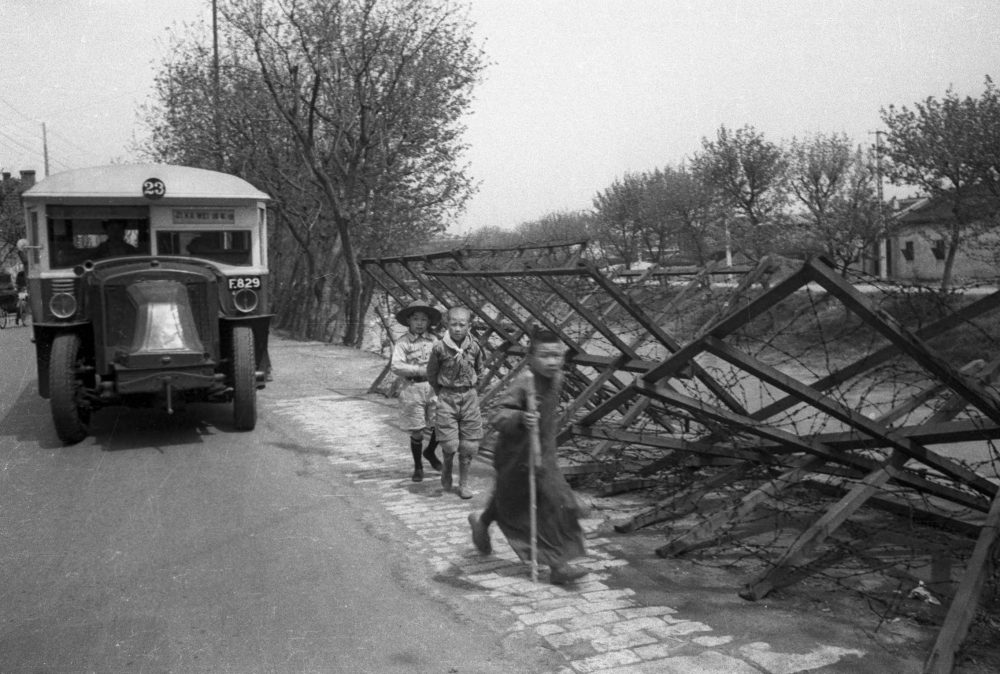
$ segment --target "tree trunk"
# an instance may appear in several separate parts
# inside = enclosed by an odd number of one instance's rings
[[[950,238],[942,277],[941,288],[942,293],[949,291],[952,286],[952,279],[954,263],[961,238],[961,234],[966,224],[956,217],[950,233]]]

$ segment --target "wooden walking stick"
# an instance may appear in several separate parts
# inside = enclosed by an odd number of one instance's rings
[[[538,424],[540,420],[536,419],[536,424],[529,432],[529,469],[528,473],[529,483],[529,494],[530,550],[531,578],[532,582],[537,582],[538,572],[537,547],[537,502],[536,479],[536,462],[540,461],[541,450]],[[526,408],[528,412],[537,413],[537,406],[534,373],[529,370],[529,378],[526,396]]]

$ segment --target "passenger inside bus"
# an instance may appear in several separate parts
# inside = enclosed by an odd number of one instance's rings
[[[188,255],[229,265],[245,266],[252,264],[252,236],[248,230],[206,230],[192,231],[161,231],[156,233],[157,251],[159,255]]]
[[[208,254],[221,251],[223,247],[222,236],[222,232],[205,232],[193,238],[187,246],[187,250],[191,255],[200,256],[210,256]]]
[[[110,257],[138,254],[138,249],[131,244],[125,241],[125,222],[121,220],[109,220],[104,223],[104,229],[107,238],[93,250],[93,256],[98,259]]]

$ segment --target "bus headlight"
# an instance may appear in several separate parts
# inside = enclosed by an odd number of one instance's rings
[[[65,292],[60,292],[52,295],[49,302],[49,309],[54,316],[61,319],[70,318],[77,312],[77,301],[73,295]]]
[[[255,291],[248,289],[243,289],[233,293],[234,302],[236,309],[244,313],[248,313],[253,311],[257,308],[259,301],[258,295]]]

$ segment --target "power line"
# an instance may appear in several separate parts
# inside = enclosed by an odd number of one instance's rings
[[[0,130],[0,136],[2,136],[12,143],[29,152],[34,153],[38,151],[32,148],[12,137]]]
[[[32,123],[37,123],[37,120],[33,119],[18,109],[14,107],[11,103],[1,96],[0,97],[0,101],[17,114]]]
[[[67,144],[75,148],[85,154],[97,158],[99,156],[93,151],[83,147],[69,139],[69,138],[49,127],[48,131],[50,135],[60,139]]]

